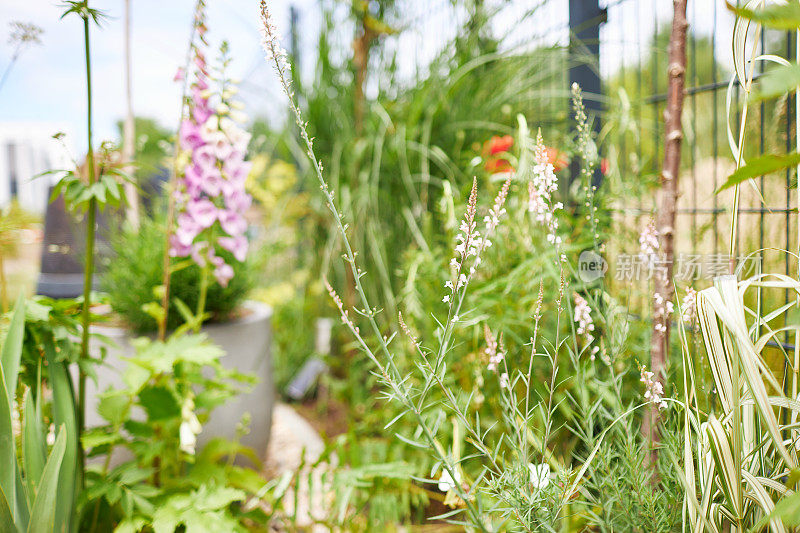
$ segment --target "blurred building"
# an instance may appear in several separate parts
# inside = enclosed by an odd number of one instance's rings
[[[47,205],[49,187],[56,178],[52,176],[48,176],[32,179],[46,170],[70,168],[73,164],[67,151],[61,142],[53,138],[54,133],[63,132],[69,134],[68,127],[62,124],[46,122],[0,122],[0,206],[4,206],[16,198],[24,208],[33,213],[43,214]],[[66,134],[65,141],[75,137]]]

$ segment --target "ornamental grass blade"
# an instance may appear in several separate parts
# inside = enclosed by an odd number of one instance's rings
[[[736,465],[730,440],[721,422],[711,413],[706,428],[709,439],[711,452],[714,458],[714,464],[718,477],[718,485],[725,495],[726,501],[730,503],[737,517],[741,518],[743,514],[742,502],[740,498],[741,488],[741,477]]]
[[[725,333],[730,336],[732,343],[726,343],[723,350],[716,344],[706,344],[713,368],[727,365],[726,360],[733,364],[739,365],[747,386],[747,392],[752,396],[759,415],[771,437],[771,442],[783,459],[789,468],[796,468],[796,462],[784,445],[775,414],[769,402],[764,380],[776,384],[775,379],[760,360],[760,354],[756,352],[755,347],[749,336],[749,332],[745,319],[744,303],[735,277],[729,275],[716,278],[714,287],[701,291],[699,300],[704,313],[708,312],[707,305],[710,305],[716,318],[723,324]],[[715,338],[719,336],[717,320],[708,316],[700,322],[705,337]],[[725,382],[719,382],[715,374],[717,388],[725,387]]]
[[[774,510],[775,505],[772,499],[760,481],[754,476],[745,470],[743,470],[742,475],[750,490],[748,497],[758,505],[766,516],[771,515]],[[774,533],[785,533],[786,530],[780,520],[774,518],[769,522],[770,530]]]

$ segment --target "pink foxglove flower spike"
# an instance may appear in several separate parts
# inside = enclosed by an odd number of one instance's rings
[[[211,268],[218,283],[226,287],[235,272],[219,253],[220,249],[230,252],[236,261],[244,262],[249,246],[246,236],[248,225],[243,213],[251,205],[251,197],[246,193],[245,182],[252,166],[245,158],[250,135],[229,116],[234,102],[229,100],[236,92],[222,72],[219,80],[212,79],[207,66],[201,40],[194,48],[191,93],[189,112],[179,129],[180,147],[190,155],[189,161],[178,181],[175,196],[178,212],[176,229],[171,240],[170,255],[180,257],[191,257],[199,266]],[[201,16],[197,22],[199,34],[205,32],[205,25]],[[224,43],[222,49],[223,59],[228,49]]]

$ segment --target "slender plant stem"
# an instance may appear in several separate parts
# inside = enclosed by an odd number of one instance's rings
[[[195,319],[196,321],[194,327],[195,334],[199,332],[202,326],[206,303],[209,280],[209,267],[207,264],[202,267],[201,273],[200,288]]]
[[[92,533],[96,532],[98,523],[100,506],[102,498],[97,498],[93,512],[92,525],[90,531]],[[106,478],[110,466],[112,454],[115,446],[112,444],[107,453],[103,463],[102,472],[102,479]],[[115,431],[119,432],[121,428],[117,427]]]
[[[86,220],[86,241],[84,275],[82,318],[81,359],[84,363],[89,360],[90,315],[92,282],[94,266],[95,230],[97,201],[93,196],[90,200]],[[88,149],[87,154],[88,180],[90,185],[96,181],[92,134],[92,96],[89,21],[89,14],[83,17],[84,27],[85,57],[87,89],[87,135]],[[81,366],[79,373],[78,424],[79,435],[83,434],[85,427],[86,389],[86,374]],[[84,459],[84,449],[79,440],[81,463]]]
[[[171,263],[169,250],[173,223],[175,216],[175,204],[174,193],[179,170],[178,165],[178,159],[180,151],[180,126],[185,119],[187,107],[186,102],[188,83],[188,73],[197,25],[196,18],[204,4],[204,0],[198,0],[195,5],[195,19],[192,24],[188,48],[184,64],[184,76],[181,94],[181,111],[174,145],[173,164],[172,172],[167,187],[167,213],[163,259],[162,257],[163,274],[162,285],[163,289],[162,300],[162,314],[161,319],[158,323],[158,337],[162,342],[166,336],[166,329],[169,310],[169,301],[171,274]]]
[[[1,78],[0,79],[0,90],[4,86],[12,69],[16,62],[19,56],[21,49],[21,44],[18,44],[13,54],[9,63],[5,69]]]

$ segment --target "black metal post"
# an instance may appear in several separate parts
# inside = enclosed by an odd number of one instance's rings
[[[602,87],[599,68],[600,48],[600,24],[607,21],[607,10],[600,8],[598,0],[569,0],[569,24],[570,32],[569,55],[570,66],[569,73],[569,87],[575,82],[581,87],[586,110],[595,135],[599,134],[601,127],[600,117],[603,110],[602,95]],[[570,169],[571,173],[571,181],[579,177],[580,169],[578,162],[573,162]],[[602,172],[597,168],[593,177],[593,185],[599,187],[602,180]]]

